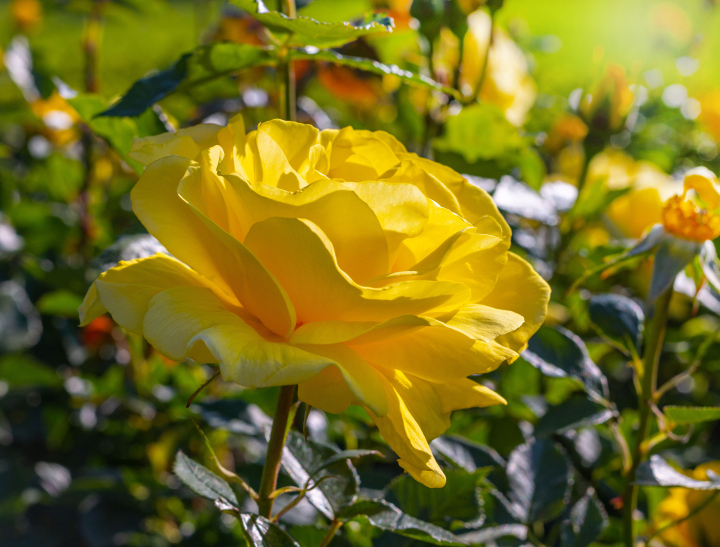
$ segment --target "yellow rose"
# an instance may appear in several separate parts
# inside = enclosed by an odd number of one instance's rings
[[[720,89],[716,89],[705,94],[700,98],[701,110],[699,118],[705,129],[714,139],[716,142],[720,143]]]
[[[502,29],[493,26],[493,43],[488,56],[488,66],[482,88],[477,94],[480,99],[497,105],[503,110],[508,121],[518,126],[523,124],[528,112],[534,103],[536,94],[535,84],[529,73],[527,61],[522,51]],[[462,60],[460,70],[460,87],[467,96],[474,96],[481,78],[491,31],[490,15],[481,9],[468,16],[468,30],[464,39]]]
[[[714,173],[703,167],[699,167],[691,170],[685,175],[683,184],[684,189],[682,194],[671,197],[665,204],[662,211],[662,221],[666,231],[682,238],[698,241],[712,240],[720,236],[720,191],[717,178]],[[696,199],[687,194],[692,191]]]
[[[605,131],[616,132],[621,130],[634,101],[634,95],[628,85],[625,69],[619,65],[611,64],[607,68],[605,73],[592,90],[591,94],[585,96],[580,106],[580,111],[589,126]]]
[[[224,379],[249,387],[299,384],[299,399],[326,412],[340,413],[353,403],[365,408],[399,458],[400,466],[429,487],[442,487],[446,480],[427,443],[448,429],[451,410],[504,403],[500,396],[468,378],[515,359],[545,318],[550,288],[524,260],[509,252],[510,230],[487,194],[448,168],[412,154],[387,133],[348,129],[319,131],[310,125],[274,120],[245,135],[241,118],[224,127],[204,125],[137,141],[132,156],[148,166],[131,194],[134,211],[145,226],[170,252],[122,263],[101,275],[91,287],[80,310],[83,325],[107,311],[125,329],[144,336],[159,352],[176,361],[189,358],[202,363],[218,363]]]
[[[637,160],[618,150],[608,149],[596,155],[592,160],[588,168],[587,186],[603,179],[608,190],[618,190],[630,187],[630,191],[615,199],[606,211],[608,217],[627,238],[639,239],[647,229],[662,221],[663,202],[678,191],[679,183],[650,162]]]
[[[690,518],[677,525],[664,530],[658,536],[667,547],[707,547],[720,545],[720,527],[718,523],[720,516],[720,497],[716,497],[713,501]],[[670,523],[684,518],[704,504],[713,493],[709,491],[701,491],[682,488],[671,488],[669,496],[662,501],[658,507],[654,520],[655,528],[659,530]],[[720,461],[715,461],[698,466],[695,470],[686,474],[697,480],[708,480],[707,470],[720,474]]]

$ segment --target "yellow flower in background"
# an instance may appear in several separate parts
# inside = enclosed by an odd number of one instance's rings
[[[534,103],[536,95],[535,83],[530,75],[527,61],[522,51],[502,29],[494,27],[493,42],[488,58],[488,68],[482,88],[477,94],[480,99],[495,104],[501,108],[510,122],[518,126],[523,124],[531,107]],[[481,9],[468,16],[468,30],[464,39],[462,60],[460,70],[460,88],[466,96],[474,96],[481,78],[491,31],[491,20],[489,14]]]
[[[12,19],[21,29],[26,30],[30,29],[40,23],[43,14],[42,10],[42,6],[39,0],[13,0],[10,4],[10,10]]]
[[[607,216],[626,238],[639,239],[648,228],[662,221],[663,202],[678,192],[679,183],[650,162],[636,160],[619,150],[606,149],[591,160],[588,170],[586,187],[604,179],[607,190],[618,190],[628,188],[631,190],[612,201],[606,212]]]
[[[707,132],[713,137],[716,142],[720,143],[720,88],[707,93],[700,97],[700,103],[701,107],[700,114],[698,119],[702,124]]]
[[[628,85],[625,69],[619,65],[611,64],[607,68],[605,73],[589,94],[584,97],[580,105],[580,112],[588,125],[603,131],[617,132],[622,129],[626,118],[634,102],[634,95]]]
[[[46,99],[41,98],[34,101],[30,104],[30,108],[35,115],[40,118],[45,126],[43,133],[48,140],[54,144],[60,146],[66,145],[78,139],[79,137],[79,132],[76,125],[81,119],[75,109],[56,91],[55,91]]]
[[[683,522],[664,531],[657,536],[667,547],[706,547],[720,545],[720,497],[712,501],[704,508],[696,514]],[[654,520],[655,529],[659,529],[670,523],[686,517],[703,504],[707,502],[708,497],[712,496],[714,492],[693,490],[682,488],[671,488],[669,495],[659,504]],[[720,461],[715,461],[698,466],[695,470],[686,474],[697,480],[708,480],[707,470],[720,474]]]
[[[662,221],[666,231],[683,238],[698,241],[712,240],[720,236],[720,194],[717,177],[710,171],[702,166],[688,172],[684,178],[684,192],[680,195],[674,196],[665,203],[662,213]],[[694,191],[696,199],[688,198],[688,192]]]
[[[219,364],[224,379],[249,387],[299,384],[299,399],[322,410],[338,414],[354,403],[366,409],[408,473],[427,486],[442,487],[446,480],[427,443],[447,430],[451,411],[504,403],[503,398],[467,377],[496,369],[502,362],[514,360],[545,318],[550,288],[527,263],[509,251],[510,229],[487,194],[450,169],[409,152],[388,133],[346,129],[320,131],[309,125],[274,120],[245,135],[242,119],[236,118],[226,127],[203,125],[136,141],[131,157],[148,166],[131,194],[134,212],[171,255],[160,254],[119,264],[96,279],[79,310],[84,325],[108,310],[119,325],[144,337],[168,358]]]

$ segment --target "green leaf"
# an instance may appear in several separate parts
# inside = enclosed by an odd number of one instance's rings
[[[554,329],[547,327],[541,327],[539,331],[530,339],[527,350],[522,353],[523,358],[547,376],[556,377],[570,377],[580,382],[591,397],[601,402],[607,400],[609,392],[606,378],[590,357],[586,347],[582,340],[571,332],[560,327]]]
[[[200,464],[186,456],[182,451],[178,451],[173,468],[174,472],[183,483],[199,495],[222,504],[229,504],[230,508],[238,509],[239,505],[236,495],[228,483]]]
[[[58,387],[62,385],[62,380],[57,374],[54,368],[45,365],[31,356],[24,354],[7,354],[0,357],[0,378],[3,382],[7,383],[10,389],[16,388],[37,387]]]
[[[672,406],[667,406],[662,409],[669,420],[677,424],[701,423],[707,421],[713,421],[720,420],[720,407],[694,407]]]
[[[617,294],[604,294],[591,297],[589,305],[589,313],[591,321],[603,335],[617,344],[621,347],[628,347],[628,342],[635,350],[639,350],[642,337],[644,319],[644,313],[642,309],[633,299]]]
[[[601,215],[610,204],[616,199],[629,191],[629,188],[608,191],[606,187],[606,181],[603,177],[598,179],[587,185],[579,195],[577,200],[574,206],[568,215],[570,219],[577,219],[581,218],[587,221],[594,219]]]
[[[92,262],[91,267],[99,273],[116,266],[118,262],[131,260],[150,256],[159,252],[167,252],[165,248],[159,243],[157,239],[148,234],[133,234],[119,237],[117,241],[102,251]]]
[[[469,472],[463,469],[449,470],[444,471],[447,481],[443,488],[428,488],[406,474],[402,475],[392,482],[388,489],[389,500],[397,503],[399,509],[410,516],[438,525],[447,525],[452,520],[458,520],[467,523],[477,522],[483,517],[482,502],[478,490],[491,468],[485,468]]]
[[[322,514],[331,519],[335,517],[337,512],[356,501],[359,479],[353,465],[345,458],[328,465],[324,464],[340,452],[336,447],[310,440],[306,441],[302,435],[295,431],[290,431],[282,457],[282,466],[297,485],[302,488],[313,485],[322,479],[318,486],[308,491],[306,497]]]
[[[636,484],[644,486],[681,487],[696,490],[720,490],[720,477],[715,476],[713,480],[705,481],[696,480],[685,475],[677,471],[668,464],[663,458],[658,455],[653,455],[648,461],[641,463],[638,469],[636,477]]]
[[[315,471],[315,473],[332,465],[337,462],[344,461],[354,458],[372,455],[383,457],[382,453],[376,450],[364,449],[356,449],[352,450],[346,450],[338,452],[323,462],[321,466]]]
[[[431,446],[432,450],[448,462],[456,467],[471,472],[483,467],[503,467],[506,463],[500,455],[492,448],[469,440],[458,436],[450,436],[440,437],[432,441]]]
[[[462,540],[447,530],[404,514],[400,509],[385,500],[376,499],[360,501],[342,510],[337,516],[344,520],[360,517],[366,518],[374,527],[414,539],[437,545],[457,546],[466,545]]]
[[[309,17],[301,16],[292,19],[280,12],[268,10],[262,0],[230,0],[231,3],[245,10],[254,18],[259,21],[286,47],[311,46],[322,48],[339,47],[362,36],[382,32],[392,32],[393,24],[392,18],[374,15],[365,25],[355,26],[346,22],[339,22],[327,23],[318,21]]]
[[[545,163],[537,150],[531,147],[527,147],[521,149],[517,154],[517,163],[520,169],[521,176],[522,180],[528,184],[532,188],[539,191],[545,179],[546,171]]]
[[[540,437],[555,434],[561,434],[568,431],[604,423],[611,419],[616,413],[602,405],[590,400],[585,396],[573,396],[562,403],[549,409],[540,419],[535,427],[534,433],[535,437]]]
[[[77,112],[85,124],[87,124],[93,132],[106,140],[119,153],[124,157],[131,149],[133,140],[137,135],[137,128],[133,120],[125,119],[95,117],[108,109],[108,101],[99,95],[85,94],[79,94],[68,101]]]
[[[189,53],[184,54],[172,67],[141,79],[134,83],[125,95],[113,106],[99,116],[138,116],[154,104],[174,92],[188,89],[234,73],[240,70],[260,66],[275,65],[277,56],[273,50],[246,44],[218,43],[200,47]]]
[[[291,55],[292,59],[300,60],[323,61],[370,72],[380,75],[392,75],[397,77],[407,84],[422,87],[427,87],[441,91],[456,98],[460,98],[459,91],[443,85],[425,76],[404,70],[395,65],[391,65],[365,58],[349,56],[328,50],[320,50],[316,51],[310,48],[292,50]]]
[[[37,301],[37,308],[42,314],[72,318],[78,318],[78,313],[77,308],[81,305],[83,298],[72,292],[62,289],[55,291],[46,293]]]
[[[574,505],[567,520],[563,521],[561,535],[561,547],[585,547],[596,541],[608,524],[608,517],[597,497],[593,488],[589,488],[585,495]]]
[[[511,152],[515,152],[526,146],[517,128],[508,122],[503,113],[497,106],[487,103],[469,105],[464,108],[456,115],[452,116],[447,120],[443,135],[435,139],[433,144],[436,151],[455,153],[460,155],[467,163],[472,164],[481,160],[489,160],[498,158]]]
[[[518,446],[510,455],[507,467],[507,474],[510,488],[508,497],[516,518],[524,524],[531,524],[537,521],[546,522],[559,516],[567,500],[571,485],[571,471],[567,458],[558,445],[549,440],[538,440]]]
[[[241,513],[237,516],[241,523],[243,534],[248,544],[248,547],[300,547],[298,543],[286,532],[276,524],[261,516],[256,514]]]
[[[502,525],[486,527],[481,529],[457,535],[459,538],[472,545],[498,545],[497,543],[489,543],[504,537],[510,537],[525,541],[527,537],[528,528],[522,524],[504,524]],[[510,543],[507,545],[515,545],[515,543]],[[505,545],[505,543],[500,543],[499,545]]]
[[[661,241],[655,253],[652,277],[647,300],[652,303],[673,284],[675,278],[700,252],[702,248],[702,243],[674,237],[667,234]]]

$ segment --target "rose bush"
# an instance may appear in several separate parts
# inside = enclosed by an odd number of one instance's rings
[[[310,125],[274,120],[245,135],[242,119],[236,117],[228,126],[202,125],[136,141],[131,156],[147,166],[131,195],[135,214],[169,252],[122,263],[102,274],[91,287],[79,312],[84,325],[108,310],[119,325],[146,338],[161,353],[174,360],[192,359],[202,363],[218,363],[224,379],[249,387],[299,384],[299,399],[326,412],[339,413],[354,403],[366,409],[408,473],[427,486],[440,488],[446,480],[427,443],[447,430],[452,410],[504,403],[503,397],[467,377],[488,372],[517,357],[545,317],[550,288],[528,263],[509,251],[510,230],[488,195],[448,168],[409,152],[388,133],[348,129],[319,131]]]

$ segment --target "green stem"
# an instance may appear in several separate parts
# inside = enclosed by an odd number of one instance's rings
[[[641,393],[639,393],[639,405],[640,421],[637,433],[630,471],[627,476],[627,481],[623,499],[623,532],[626,547],[635,547],[635,533],[633,521],[633,514],[637,506],[639,488],[635,483],[637,469],[647,455],[646,450],[643,445],[650,430],[652,411],[651,405],[656,387],[658,366],[666,330],[669,305],[673,291],[671,283],[669,288],[656,300],[654,313],[649,316],[646,322],[646,339],[643,362],[643,369],[640,375],[641,381]]]
[[[329,545],[338,529],[343,525],[343,521],[337,520],[333,520],[328,531],[326,535],[321,542],[318,547],[326,547]]]
[[[274,501],[271,494],[275,491],[282,457],[282,453],[291,421],[290,417],[295,390],[295,385],[281,387],[278,397],[265,461],[263,468],[260,487],[258,493],[258,513],[266,518],[270,518]]]
[[[279,52],[278,71],[279,105],[281,118],[290,121],[296,121],[297,117],[296,98],[296,86],[294,69],[290,57],[288,48],[283,46]],[[289,18],[296,18],[296,11],[295,0],[283,0],[283,11]]]

